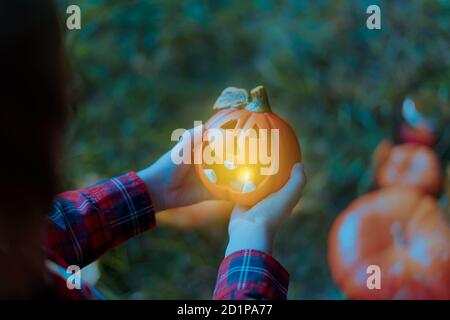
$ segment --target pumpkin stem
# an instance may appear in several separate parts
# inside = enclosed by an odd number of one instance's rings
[[[251,101],[245,108],[250,111],[255,112],[272,112],[269,102],[268,97],[266,90],[264,86],[260,85],[255,88],[251,91],[250,96],[252,100]]]

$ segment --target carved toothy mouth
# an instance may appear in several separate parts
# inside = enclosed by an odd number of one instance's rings
[[[210,182],[216,185],[229,187],[231,190],[243,193],[249,193],[255,191],[259,183],[263,181],[265,177],[259,174],[259,165],[238,165],[231,163],[224,163],[222,164],[215,164],[206,166],[202,171]]]

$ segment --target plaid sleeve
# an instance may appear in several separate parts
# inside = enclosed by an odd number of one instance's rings
[[[48,217],[48,224],[46,232],[46,247],[49,259],[63,261],[69,265],[74,264],[81,268],[97,259],[103,254],[128,239],[154,226],[155,222],[155,214],[149,194],[144,183],[133,171],[124,175],[107,180],[81,190],[64,192],[55,199],[53,208]]]
[[[213,300],[262,300],[266,299],[273,300],[281,300],[286,299],[287,291],[289,280],[289,275],[282,265],[269,254],[255,250],[240,250],[226,257],[222,262],[219,269],[216,285],[213,296]]]

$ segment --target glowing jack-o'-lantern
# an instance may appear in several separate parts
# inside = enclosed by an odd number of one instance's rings
[[[374,191],[355,200],[335,221],[330,231],[328,250],[329,264],[333,278],[342,291],[350,298],[355,299],[450,299],[450,232],[447,223],[439,212],[438,202],[431,196],[424,194],[413,188],[403,187],[391,187]],[[379,275],[367,268],[376,265]],[[377,285],[375,277],[379,278],[378,287],[371,285]]]
[[[197,172],[205,187],[214,195],[219,198],[243,205],[252,206],[270,194],[283,186],[289,177],[292,166],[297,162],[301,161],[301,151],[296,135],[287,122],[271,111],[266,91],[263,86],[257,86],[249,95],[246,90],[232,87],[225,89],[214,105],[213,109],[218,111],[205,124],[204,142],[200,146],[203,159],[202,163],[196,165]],[[225,138],[219,144],[217,132]]]

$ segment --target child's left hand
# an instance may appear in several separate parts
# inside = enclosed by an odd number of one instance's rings
[[[173,208],[191,205],[207,200],[212,200],[213,198],[203,185],[197,175],[193,164],[181,164],[177,165],[172,162],[171,153],[173,149],[179,150],[185,143],[189,144],[188,149],[193,151],[194,145],[194,134],[202,134],[201,130],[190,129],[184,134],[182,139],[169,151],[149,167],[137,173],[147,186],[154,206],[157,212]]]

